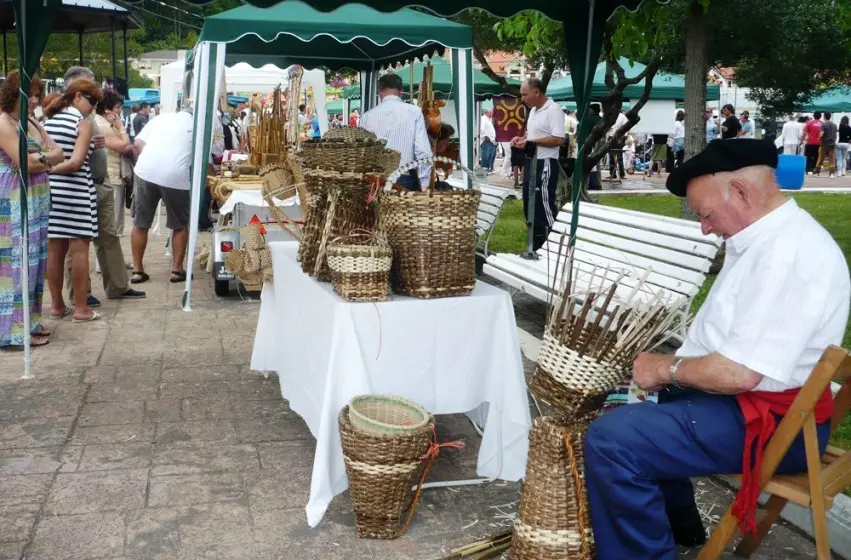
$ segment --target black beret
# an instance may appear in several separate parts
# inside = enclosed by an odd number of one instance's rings
[[[773,142],[769,140],[747,139],[726,139],[724,140],[714,140],[699,154],[681,164],[670,173],[666,182],[667,189],[675,195],[682,197],[686,196],[686,191],[689,181],[701,176],[724,172],[730,172],[750,166],[769,166],[776,169],[778,162],[777,150]]]

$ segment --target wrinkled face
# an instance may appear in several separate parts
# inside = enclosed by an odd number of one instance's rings
[[[714,234],[726,239],[741,231],[748,225],[743,214],[744,202],[738,189],[725,182],[729,174],[722,174],[721,176],[713,175],[701,176],[689,182],[687,190],[687,199],[691,207],[699,217],[703,235]]]
[[[522,102],[528,107],[532,107],[536,106],[538,98],[539,93],[537,89],[531,88],[528,84],[524,82],[521,86],[520,90]]]

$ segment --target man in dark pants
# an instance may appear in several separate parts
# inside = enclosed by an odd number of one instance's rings
[[[808,175],[812,175],[818,161],[819,150],[821,142],[822,123],[821,119],[822,115],[821,111],[816,111],[813,115],[813,119],[807,121],[804,127],[803,141],[805,142],[806,170]]]
[[[511,144],[515,148],[526,149],[528,143],[534,143],[535,153],[531,156],[537,159],[536,177],[531,181],[530,173],[531,169],[527,166],[524,174],[523,189],[524,212],[528,220],[530,189],[534,188],[535,196],[533,249],[536,250],[543,246],[554,223],[557,212],[556,196],[559,173],[558,162],[560,146],[565,142],[564,116],[559,105],[546,96],[545,87],[539,78],[530,78],[521,85],[521,96],[524,103],[530,110],[526,124],[527,128],[525,136],[512,138]]]

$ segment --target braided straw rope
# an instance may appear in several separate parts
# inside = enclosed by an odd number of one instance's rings
[[[400,463],[393,465],[373,464],[357,461],[344,457],[347,467],[364,473],[370,475],[402,475],[411,473],[417,470],[421,463],[420,461],[416,461],[404,463]]]

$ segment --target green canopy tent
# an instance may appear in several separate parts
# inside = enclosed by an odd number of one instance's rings
[[[842,113],[845,112],[851,112],[851,87],[845,86],[840,86],[828,89],[818,96],[812,99],[802,110],[808,112],[821,111]]]
[[[357,99],[351,100],[337,99],[327,103],[326,108],[329,115],[333,115],[342,114],[347,119],[349,114],[352,110],[360,108],[360,101]],[[347,112],[346,107],[344,101],[350,101]]]
[[[682,100],[685,96],[685,80],[683,76],[673,74],[659,73],[653,79],[653,87],[650,94],[650,99],[659,100]],[[576,97],[571,76],[549,82],[547,94],[557,101],[574,101]],[[591,88],[591,101],[600,101],[608,95],[609,89],[605,83],[605,78],[607,66],[606,62],[601,62],[596,67]],[[635,77],[645,70],[646,66],[639,63],[630,63],[628,59],[621,58],[618,63],[623,67],[628,78]],[[640,97],[644,88],[644,81],[637,84],[629,85],[624,89],[624,99],[636,99]],[[720,87],[716,84],[707,83],[707,101],[718,101],[720,97]]]
[[[406,9],[385,15],[363,5],[345,5],[330,13],[320,12],[300,1],[287,0],[266,10],[246,5],[206,18],[198,43],[192,54],[195,131],[191,185],[192,211],[187,257],[192,260],[197,239],[197,222],[201,191],[206,180],[206,166],[212,138],[212,109],[216,96],[218,68],[244,61],[254,66],[272,64],[284,68],[297,63],[310,68],[321,66],[331,69],[350,68],[361,71],[361,105],[366,111],[376,100],[375,84],[379,68],[399,65],[423,56],[451,49],[454,68],[458,68],[455,88],[457,101],[472,99],[472,31],[470,27],[424,13]],[[459,103],[459,135],[466,140],[461,147],[461,160],[472,166],[473,142],[473,114],[468,104]],[[187,282],[182,309],[190,310],[191,282]]]

